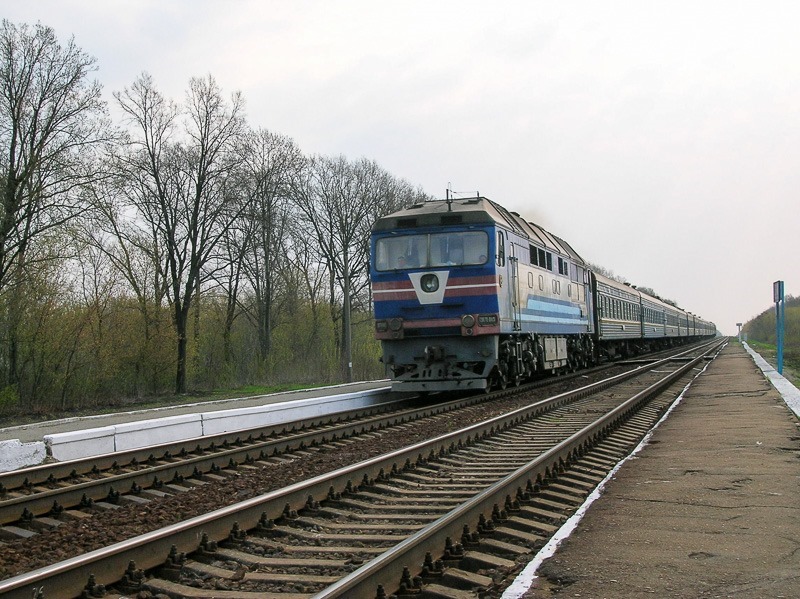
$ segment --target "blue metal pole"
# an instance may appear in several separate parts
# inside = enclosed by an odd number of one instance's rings
[[[780,304],[780,315],[778,327],[779,327],[779,339],[777,361],[778,374],[782,374],[783,370],[783,357],[784,335],[785,304],[785,301],[782,297]]]
[[[777,370],[780,375],[783,371],[783,344],[785,304],[784,299],[784,281],[776,281],[774,284],[774,300],[776,304],[776,329],[777,351]]]

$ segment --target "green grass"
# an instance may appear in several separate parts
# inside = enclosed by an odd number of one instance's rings
[[[795,353],[784,349],[783,376],[796,386],[800,387],[800,357]],[[746,341],[750,347],[759,354],[771,365],[777,369],[777,346],[750,340]]]
[[[228,389],[214,390],[210,399],[222,399],[261,395],[314,388],[325,386],[323,385],[293,384],[282,384],[280,385],[275,385],[259,386],[255,385],[245,386],[233,389]]]

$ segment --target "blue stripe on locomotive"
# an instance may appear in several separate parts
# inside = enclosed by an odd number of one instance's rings
[[[481,295],[462,295],[444,298],[441,304],[421,304],[417,298],[381,300],[379,294],[374,295],[374,310],[376,319],[388,319],[395,317],[417,320],[449,318],[459,318],[465,314],[499,313],[496,288],[486,287]],[[408,272],[433,271],[449,270],[448,285],[464,277],[490,276],[496,274],[494,263],[490,262],[480,267],[463,267],[453,268],[441,267],[426,269],[413,269],[409,271],[373,272],[372,277],[373,283],[410,282]],[[394,291],[413,293],[413,288]]]
[[[527,332],[554,334],[586,333],[589,322],[587,316],[581,314],[581,308],[571,302],[544,297],[529,295],[527,301],[520,314],[522,329]]]

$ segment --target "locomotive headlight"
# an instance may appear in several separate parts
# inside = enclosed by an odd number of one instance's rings
[[[475,323],[475,318],[472,314],[462,315],[461,322],[462,326],[466,328],[470,328],[474,327]]]
[[[434,274],[425,274],[420,280],[420,284],[423,291],[428,293],[432,293],[438,290],[439,286],[439,281],[438,277]]]
[[[393,331],[399,331],[402,327],[402,320],[398,318],[394,318],[389,321],[389,328]]]

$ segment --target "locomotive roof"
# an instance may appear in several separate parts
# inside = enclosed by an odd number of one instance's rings
[[[581,256],[565,241],[532,222],[525,221],[518,213],[509,211],[498,204],[484,197],[469,198],[421,202],[378,219],[373,228],[376,231],[389,231],[399,229],[477,224],[500,224],[535,243],[561,255],[568,256],[581,263],[585,263]]]

